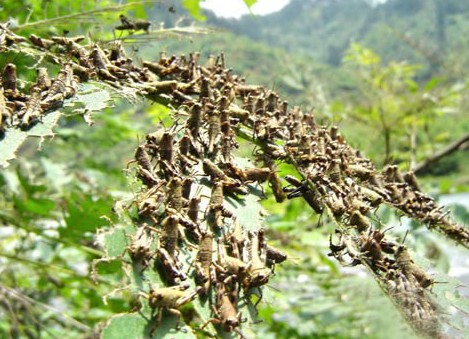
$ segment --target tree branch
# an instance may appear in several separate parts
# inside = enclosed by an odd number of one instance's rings
[[[415,165],[412,169],[414,173],[418,173],[423,171],[425,169],[431,164],[452,153],[456,151],[460,148],[460,146],[469,141],[469,134],[466,134],[466,135],[459,139],[455,141],[446,147],[437,152],[433,155],[422,162]]]

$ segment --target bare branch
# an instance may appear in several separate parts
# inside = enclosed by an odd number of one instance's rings
[[[428,158],[424,161],[414,166],[412,170],[416,173],[422,172],[425,169],[430,165],[436,162],[442,158],[451,154],[459,149],[462,145],[469,141],[469,134],[468,134],[459,139],[455,141],[446,147],[437,152],[432,156]]]

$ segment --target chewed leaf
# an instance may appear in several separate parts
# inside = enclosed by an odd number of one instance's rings
[[[62,110],[56,110],[43,117],[42,121],[26,131],[16,128],[9,128],[6,130],[4,138],[0,142],[0,167],[7,167],[10,161],[16,158],[16,153],[20,147],[26,140],[29,137],[40,137],[40,145],[46,137],[54,137],[53,128],[56,126],[59,119],[62,114]]]
[[[110,230],[99,234],[98,240],[101,245],[104,249],[107,257],[111,258],[119,256],[123,254],[125,250],[128,245],[128,233],[132,230],[128,227],[115,227]]]
[[[10,127],[6,129],[4,137],[0,141],[0,167],[7,167],[10,161],[16,158],[16,154],[18,150],[29,137],[36,137],[40,138],[39,148],[46,137],[54,137],[54,129],[62,115],[84,114],[89,112],[100,111],[107,107],[111,107],[111,97],[108,89],[103,89],[106,87],[90,84],[81,84],[74,98],[64,100],[63,107],[48,112],[42,117],[40,121],[26,131],[15,127]]]
[[[110,90],[104,86],[100,84],[89,83],[79,84],[77,94],[67,103],[64,104],[64,106],[69,107],[73,107],[73,110],[71,114],[76,113],[84,113],[90,111],[100,111],[108,107],[112,106]]]
[[[230,197],[224,197],[227,202],[227,209],[233,212],[236,216],[238,220],[243,226],[246,230],[255,231],[260,229],[264,220],[263,216],[266,212],[264,211],[260,202],[259,191],[258,186],[254,186],[250,185],[249,188],[251,192],[255,193],[246,195],[241,198],[237,199]]]

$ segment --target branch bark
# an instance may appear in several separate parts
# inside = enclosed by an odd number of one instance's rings
[[[430,165],[436,162],[442,158],[458,150],[464,143],[469,142],[469,134],[466,135],[459,139],[455,141],[446,147],[437,152],[433,155],[422,162],[415,165],[412,169],[416,174],[423,171],[425,169]]]

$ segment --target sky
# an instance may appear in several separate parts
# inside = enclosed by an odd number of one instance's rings
[[[243,0],[206,0],[203,2],[201,2],[201,7],[212,10],[216,15],[220,17],[231,18],[238,18],[245,14],[249,14],[250,13],[248,9]],[[289,3],[289,0],[258,0],[251,8],[252,13],[258,15],[263,15],[278,11],[280,10]]]
[[[246,5],[243,0],[205,0],[201,3],[201,7],[212,10],[218,17],[231,18],[237,18],[250,13]],[[266,15],[280,10],[288,4],[291,0],[258,0],[251,8],[252,13],[256,15]],[[388,0],[370,0],[373,4],[378,4],[384,3]]]

